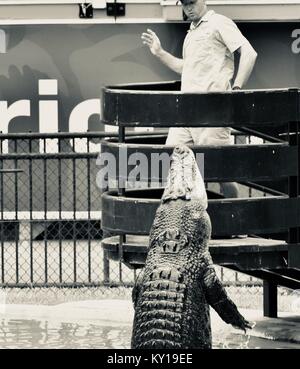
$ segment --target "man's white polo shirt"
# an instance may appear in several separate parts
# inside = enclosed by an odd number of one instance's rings
[[[234,58],[233,53],[246,42],[248,42],[231,19],[216,13],[210,9],[201,19],[195,27],[192,23],[184,42],[183,49],[183,58],[182,85],[181,90],[186,92],[217,91],[225,91],[231,89],[231,82],[234,72]]]

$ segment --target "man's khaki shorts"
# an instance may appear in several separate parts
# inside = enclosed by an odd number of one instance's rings
[[[180,128],[170,128],[167,139],[166,144],[172,146],[183,144],[190,145],[188,144],[201,145],[231,145],[231,127],[205,128],[188,128],[182,127]]]

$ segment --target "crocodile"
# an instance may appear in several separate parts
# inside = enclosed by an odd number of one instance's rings
[[[208,246],[211,235],[211,223],[207,210],[207,198],[204,182],[199,170],[192,150],[186,146],[176,146],[173,152],[166,185],[150,231],[148,252],[145,265],[137,279],[132,292],[133,303],[135,311],[132,334],[131,347],[135,349],[212,349],[212,341],[209,306],[215,309],[220,316],[225,322],[245,331],[253,326],[239,312],[235,304],[228,296],[216,274]]]

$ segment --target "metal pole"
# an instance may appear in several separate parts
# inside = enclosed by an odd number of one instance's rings
[[[267,317],[273,318],[277,318],[278,303],[277,288],[277,284],[269,281],[264,280],[263,283],[263,289],[264,291],[263,296],[264,316]]]
[[[119,236],[119,280],[121,284],[123,282],[122,277],[122,272],[123,252],[123,245],[125,241],[125,235],[123,234]],[[119,172],[118,185],[118,195],[120,196],[124,196],[125,194],[125,182],[124,184],[121,178],[120,180],[120,174]],[[119,143],[124,143],[125,141],[125,127],[123,126],[119,126]]]

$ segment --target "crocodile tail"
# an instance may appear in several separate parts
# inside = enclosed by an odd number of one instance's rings
[[[182,343],[182,330],[183,310],[185,295],[185,291],[186,287],[182,280],[180,273],[175,269],[163,268],[165,269],[157,269],[152,272],[150,276],[150,281],[144,284],[144,290],[141,296],[141,300],[138,309],[135,324],[135,338],[133,341],[133,348],[145,349],[154,348],[176,349],[183,348]]]

